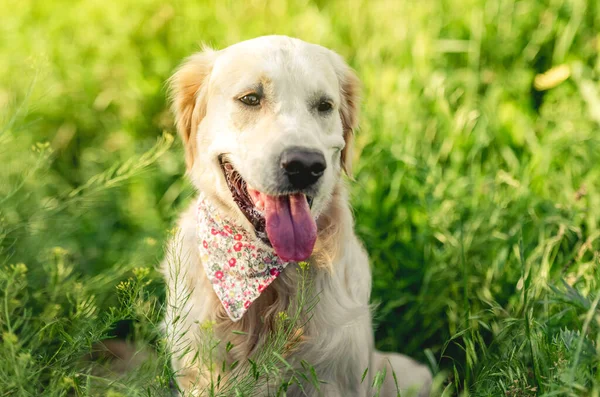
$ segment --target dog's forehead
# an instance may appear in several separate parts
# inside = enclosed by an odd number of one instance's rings
[[[336,72],[331,61],[331,52],[323,47],[298,40],[279,36],[268,36],[239,43],[220,51],[213,68],[213,74],[211,81],[221,86],[221,90],[229,88],[234,91],[266,81],[289,88],[300,88],[304,91],[326,91],[331,95],[335,95],[338,90],[338,81]]]

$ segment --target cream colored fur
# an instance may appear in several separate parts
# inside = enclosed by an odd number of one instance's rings
[[[189,175],[195,185],[219,209],[251,231],[252,227],[232,200],[217,159],[218,155],[225,153],[250,186],[267,193],[276,189],[268,165],[286,147],[302,145],[326,153],[327,168],[312,208],[313,215],[317,216],[318,236],[316,247],[309,261],[309,271],[319,298],[310,320],[299,332],[301,339],[285,358],[294,363],[303,360],[313,365],[319,378],[324,381],[319,392],[305,386],[309,395],[336,396],[369,396],[375,393],[370,387],[375,373],[387,366],[387,375],[381,396],[397,396],[397,391],[391,372],[395,371],[403,397],[410,388],[427,396],[432,378],[427,368],[402,355],[377,352],[374,347],[370,306],[371,274],[367,255],[354,233],[352,216],[341,172],[351,170],[351,138],[358,121],[358,79],[337,54],[322,47],[283,36],[268,36],[240,43],[220,51],[206,50],[189,58],[172,78],[171,85],[178,130],[184,142]],[[173,366],[178,374],[177,382],[185,394],[200,395],[216,376],[222,362],[247,361],[261,346],[274,328],[277,315],[296,302],[299,273],[292,264],[270,285],[239,322],[233,323],[226,314],[204,273],[198,250],[194,201],[181,217],[176,234],[170,243],[163,269],[168,289],[168,301],[165,322],[167,336],[173,355]],[[261,83],[269,100],[260,111],[250,111],[237,103],[235,99],[256,82]],[[306,108],[306,99],[323,92],[333,98],[335,112],[330,118],[316,115]],[[211,323],[215,338],[222,340],[212,356],[216,367],[208,368],[198,358],[208,346],[206,323]],[[299,388],[291,388],[287,395],[303,395]],[[369,367],[368,377],[361,384],[361,375]],[[226,340],[234,346],[229,352],[225,352]]]

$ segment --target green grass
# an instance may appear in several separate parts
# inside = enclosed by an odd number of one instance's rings
[[[157,143],[164,131],[174,133],[165,98],[165,82],[179,62],[205,42],[218,48],[262,34],[288,34],[335,49],[356,69],[364,84],[362,122],[358,134],[352,199],[357,231],[369,251],[374,275],[373,301],[379,303],[376,314],[378,347],[415,356],[429,364],[436,374],[437,393],[447,396],[600,396],[600,382],[600,96],[600,5],[593,1],[480,1],[339,1],[163,2],[153,0],[110,2],[6,0],[0,8],[0,196],[0,395],[166,395],[171,374],[158,327],[165,288],[155,269],[173,221],[192,196],[192,189],[182,177],[184,166],[180,143],[171,146],[168,136]],[[158,351],[128,378],[111,384],[81,360],[105,335],[127,335],[143,350]]]

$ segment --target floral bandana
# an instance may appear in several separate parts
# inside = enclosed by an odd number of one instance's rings
[[[265,249],[255,245],[256,237],[252,235],[241,226],[226,218],[222,217],[219,211],[211,205],[202,193],[198,201],[197,218],[197,234],[199,243],[200,257],[207,276],[231,320],[235,322],[241,319],[249,307],[283,270],[289,263],[280,259],[272,249]]]

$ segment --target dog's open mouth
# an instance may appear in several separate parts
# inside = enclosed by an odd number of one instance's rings
[[[304,261],[311,255],[316,240],[317,230],[316,223],[310,211],[312,203],[312,198],[300,193],[281,195],[268,195],[250,187],[229,161],[222,155],[219,159],[222,170],[233,199],[247,219],[253,226],[257,237],[268,245],[272,246],[281,259],[287,261]]]

